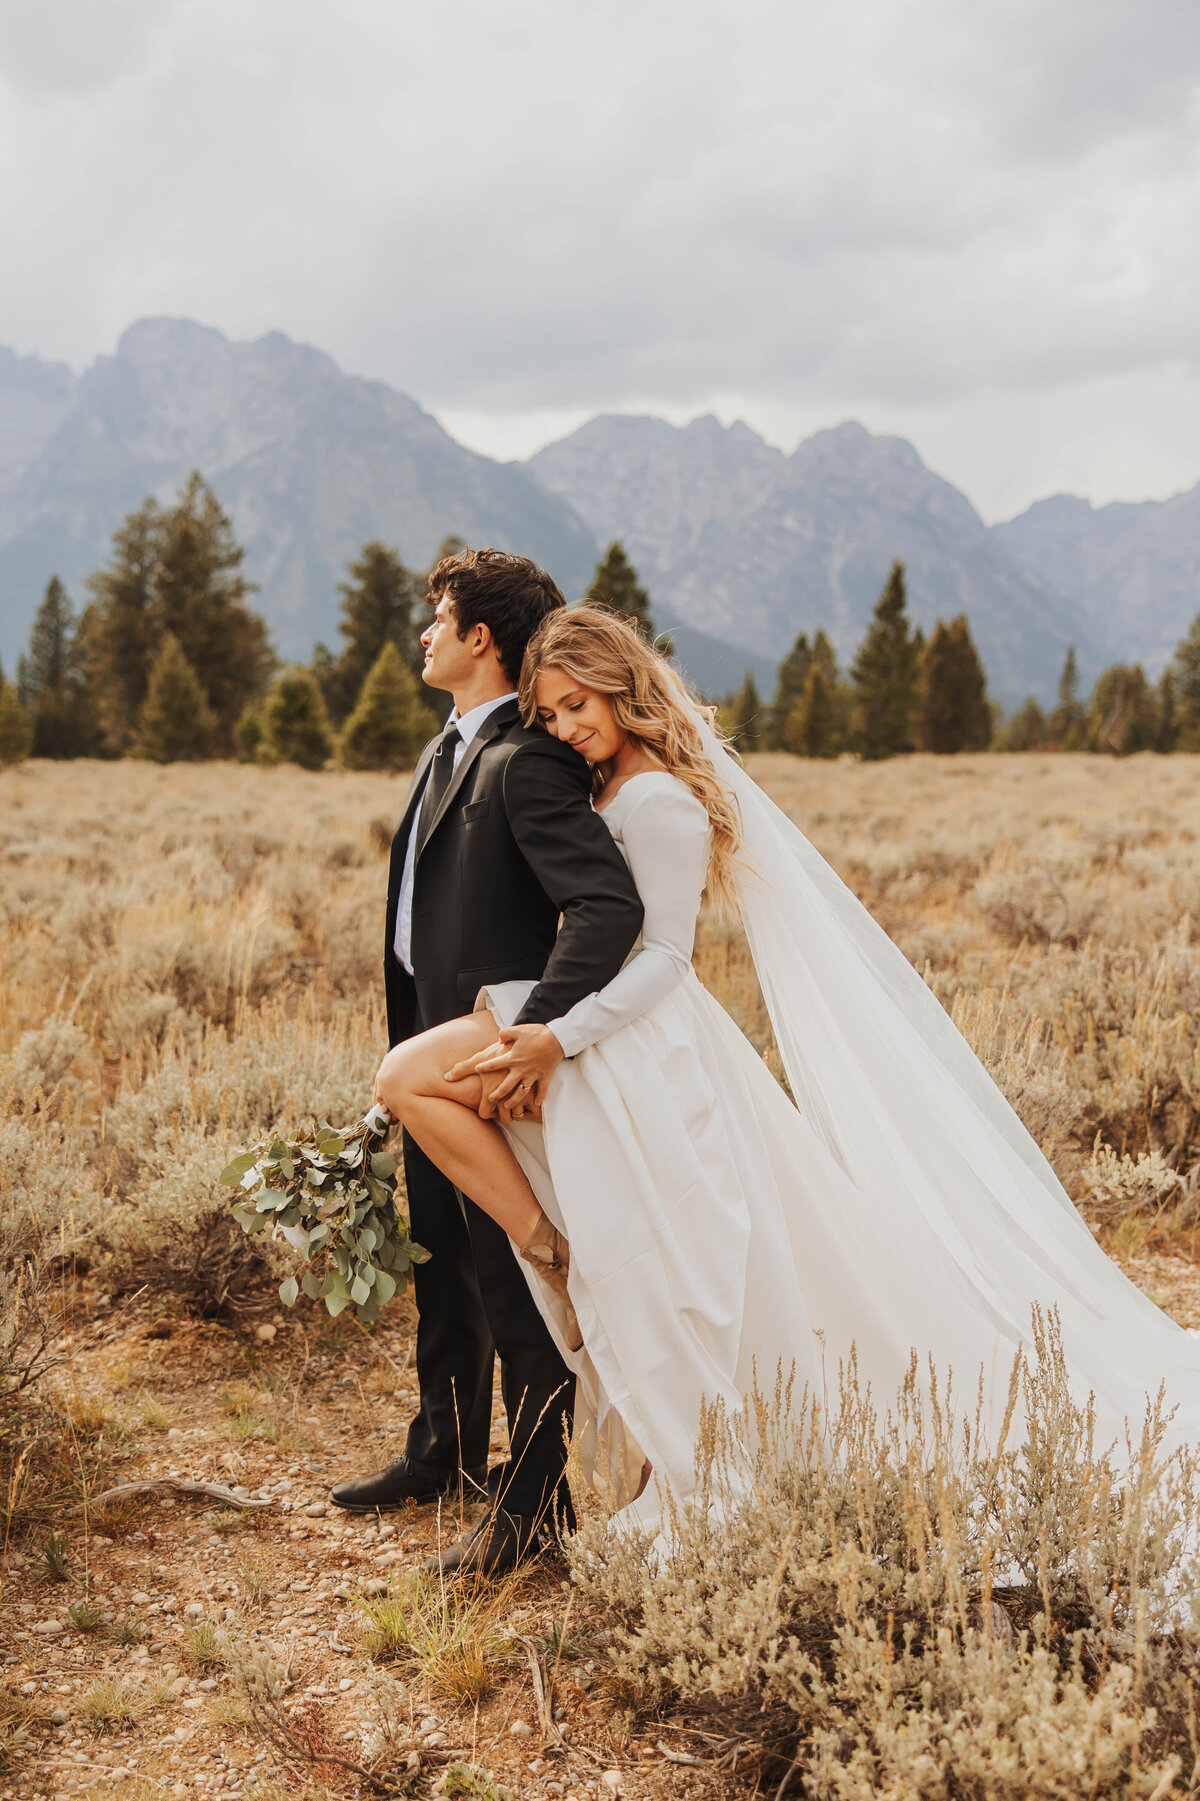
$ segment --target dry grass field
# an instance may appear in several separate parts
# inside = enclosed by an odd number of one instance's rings
[[[320,1510],[329,1480],[395,1454],[413,1396],[411,1304],[394,1303],[377,1333],[278,1305],[270,1273],[226,1216],[215,1178],[229,1154],[276,1122],[359,1118],[383,1044],[379,966],[386,849],[406,780],[286,768],[31,763],[0,774],[0,1497],[3,1550],[0,1794],[252,1797],[379,1792],[337,1759],[401,1769],[390,1792],[485,1796],[709,1796],[785,1792],[791,1748],[777,1727],[718,1725],[699,1708],[696,1639],[651,1633],[631,1662],[618,1627],[640,1618],[628,1571],[612,1568],[609,1592],[550,1565],[494,1594],[416,1597],[403,1572],[456,1523],[427,1508],[367,1526]],[[762,756],[751,766],[919,966],[1038,1138],[1109,1248],[1183,1325],[1200,1323],[1200,757],[915,757],[877,766]],[[842,1750],[805,1774],[808,1794],[1177,1794],[1167,1749],[1197,1740],[1181,1700],[1160,1744],[1125,1681],[1031,1623],[1048,1712],[1077,1709],[1068,1751],[1038,1751],[1058,1786],[1031,1783],[1026,1763],[956,1787],[937,1738],[924,1766],[873,1738],[869,1769]],[[739,934],[706,920],[696,949],[699,973],[770,1059],[774,1047]],[[235,1485],[273,1503],[259,1514],[161,1496],[96,1505],[106,1487],[165,1473]],[[1070,1695],[1047,1672],[1050,1653],[1084,1659]],[[893,1595],[885,1611],[889,1670],[892,1622],[908,1617]],[[747,1708],[768,1706],[743,1670]],[[861,1684],[892,1681],[863,1664]]]

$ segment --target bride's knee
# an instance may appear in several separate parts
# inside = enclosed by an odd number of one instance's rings
[[[413,1099],[420,1093],[420,1059],[408,1045],[402,1043],[389,1050],[380,1067],[377,1078],[377,1091],[393,1116],[403,1121],[408,1107]]]

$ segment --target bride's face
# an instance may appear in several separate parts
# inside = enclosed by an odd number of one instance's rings
[[[626,734],[615,724],[609,699],[605,694],[582,685],[565,670],[550,668],[542,671],[536,681],[537,717],[547,731],[580,753],[591,764],[605,763],[617,755],[626,742]]]

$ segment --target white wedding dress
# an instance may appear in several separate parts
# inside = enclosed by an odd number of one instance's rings
[[[992,1424],[1001,1417],[1014,1353],[1030,1342],[1033,1305],[1058,1309],[1071,1379],[1082,1397],[1095,1392],[1100,1437],[1117,1438],[1164,1379],[1177,1410],[1174,1437],[1200,1440],[1200,1340],[1177,1328],[1106,1259],[1039,1150],[918,975],[806,839],[708,734],[710,755],[741,810],[746,855],[738,902],[796,1105],[695,973],[690,963],[709,850],[708,815],[679,779],[658,771],[629,778],[601,811],[634,876],[645,911],[643,934],[617,978],[551,1025],[568,1055],[552,1076],[541,1121],[506,1128],[537,1197],[571,1242],[570,1288],[586,1349],[568,1353],[555,1300],[525,1265],[532,1292],[577,1380],[575,1445],[586,1472],[621,1505],[635,1492],[646,1457],[657,1479],[625,1517],[654,1530],[661,1516],[663,1479],[681,1504],[692,1495],[696,1436],[704,1400],[738,1408],[756,1380],[769,1391],[780,1365],[820,1392],[853,1349],[860,1372],[886,1407],[916,1350],[948,1370],[969,1405],[983,1369]],[[534,983],[494,984],[479,997],[503,1024],[515,1019]]]

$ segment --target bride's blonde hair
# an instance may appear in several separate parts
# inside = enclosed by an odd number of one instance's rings
[[[536,685],[539,674],[549,668],[562,668],[583,686],[607,695],[615,723],[691,791],[707,811],[712,830],[706,892],[724,911],[736,912],[734,878],[741,842],[741,825],[736,803],[718,779],[698,728],[697,713],[706,718],[716,733],[715,710],[692,700],[671,665],[619,614],[588,605],[557,609],[545,617],[525,649],[518,694],[525,723],[532,726],[537,719]],[[593,776],[594,791],[602,789],[604,779],[598,768]]]

